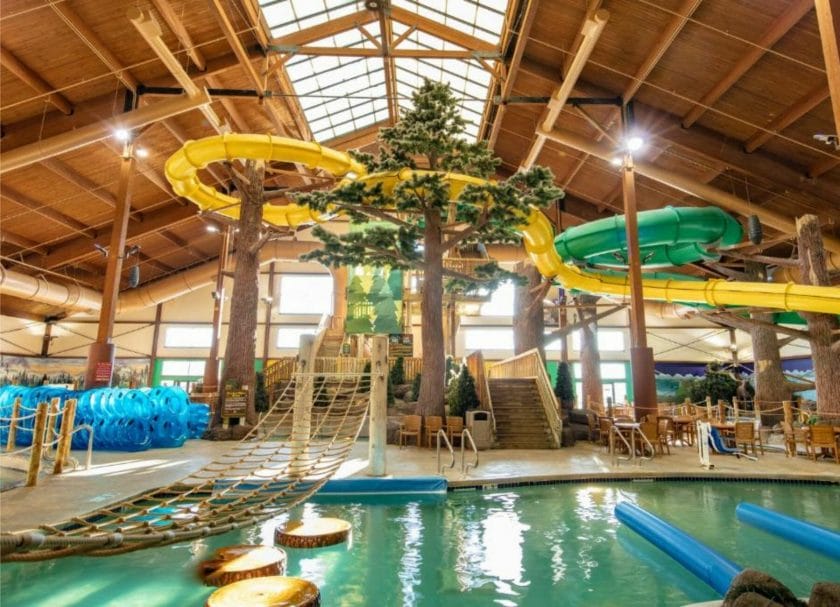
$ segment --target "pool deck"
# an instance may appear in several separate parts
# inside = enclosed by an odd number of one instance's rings
[[[460,473],[460,454],[457,447],[455,468],[444,471],[451,487],[461,487],[568,480],[581,480],[643,478],[684,478],[796,480],[840,483],[840,467],[833,460],[813,461],[803,456],[788,458],[783,453],[768,451],[756,461],[717,455],[712,455],[713,470],[701,468],[695,447],[671,447],[671,454],[638,464],[622,461],[613,466],[611,455],[601,447],[583,441],[574,447],[557,450],[498,450],[480,451],[480,465],[465,476]],[[94,452],[92,469],[74,471],[58,476],[43,473],[36,488],[19,487],[0,493],[0,530],[7,532],[34,528],[41,524],[56,523],[174,482],[199,469],[230,447],[231,443],[191,440],[178,449],[155,449],[137,453],[111,452]],[[435,449],[387,446],[386,457],[388,476],[399,477],[424,476],[437,474]],[[365,477],[368,465],[368,442],[360,440],[335,477]],[[84,452],[74,452],[73,457],[84,460]],[[472,461],[472,454],[467,453],[467,461]],[[441,456],[445,464],[450,458]]]

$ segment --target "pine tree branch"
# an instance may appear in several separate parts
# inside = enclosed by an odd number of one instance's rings
[[[489,216],[489,208],[487,202],[483,206],[479,221],[473,224],[467,229],[462,231],[442,242],[441,245],[444,251],[449,250],[470,237],[483,228],[488,224]]]
[[[473,283],[488,282],[493,279],[486,279],[479,277],[471,276],[467,274],[444,268],[442,272],[444,276],[454,279]]]
[[[358,205],[343,203],[333,203],[336,207],[348,210],[380,219],[402,227],[411,228],[415,227],[410,223],[402,220],[376,208],[365,205]]]

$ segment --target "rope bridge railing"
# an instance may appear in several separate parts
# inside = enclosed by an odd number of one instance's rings
[[[249,526],[288,510],[314,494],[338,469],[348,456],[365,419],[369,402],[370,375],[356,374],[319,374],[299,373],[294,377],[270,410],[243,440],[222,456],[176,483],[53,525],[42,525],[35,530],[0,535],[0,559],[7,561],[35,561],[75,555],[107,556],[214,535]]]

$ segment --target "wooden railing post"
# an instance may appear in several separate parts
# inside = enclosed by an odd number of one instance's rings
[[[48,411],[48,406],[46,402],[40,402],[37,406],[31,448],[30,461],[27,476],[26,486],[36,486],[40,469]]]
[[[77,403],[76,399],[67,399],[65,403],[59,435],[59,439],[53,471],[54,474],[59,474],[63,472],[64,463],[67,459],[70,451]]]
[[[710,396],[706,396],[705,400],[706,408],[706,419],[710,422],[713,420],[712,403]]]
[[[761,415],[761,409],[759,401],[755,400],[753,402],[754,414],[760,425],[761,425],[762,420]]]
[[[723,399],[718,399],[718,418],[721,423],[726,422],[726,405]]]
[[[302,335],[300,338],[299,357],[295,379],[295,387],[291,441],[291,459],[289,469],[290,476],[300,476],[307,468],[306,454],[311,432],[311,419],[314,391],[314,381],[315,335]]]
[[[793,403],[789,400],[785,400],[783,403],[783,408],[784,422],[791,425],[790,426],[792,429],[794,421],[793,418]]]
[[[739,416],[740,411],[739,402],[737,397],[733,397],[732,401],[733,405],[734,414],[734,418],[736,422],[739,420],[740,414]]]
[[[6,449],[8,451],[14,450],[17,430],[17,421],[20,416],[21,401],[21,397],[16,397],[14,400]]]
[[[56,436],[55,423],[58,416],[60,402],[61,400],[58,396],[51,399],[49,406],[49,410],[47,422],[47,429],[46,433],[45,446],[48,454],[52,449]]]
[[[387,415],[387,410],[388,338],[384,335],[376,335],[372,337],[371,352],[370,405],[370,417],[369,468],[367,474],[371,476],[384,476],[386,471]]]

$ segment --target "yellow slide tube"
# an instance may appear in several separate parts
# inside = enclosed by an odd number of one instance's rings
[[[247,159],[301,163],[313,169],[323,169],[338,177],[361,180],[369,187],[380,183],[386,196],[400,183],[433,172],[407,169],[392,172],[367,175],[365,167],[345,153],[322,147],[318,144],[267,135],[241,134],[226,134],[188,142],[166,162],[165,172],[176,193],[194,202],[203,210],[214,211],[233,218],[238,217],[238,200],[202,183],[196,173],[212,162]],[[643,279],[643,295],[645,299],[681,303],[696,303],[714,306],[751,306],[792,311],[804,311],[840,314],[840,287],[819,287],[790,283],[784,284],[725,281],[714,279],[703,282],[653,279]],[[555,248],[553,226],[542,212],[534,208],[520,228],[526,249],[542,276],[559,281],[567,289],[605,295],[628,297],[630,293],[628,279],[585,272],[564,263]],[[302,205],[291,204],[283,206],[265,206],[263,220],[277,225],[294,227],[305,223],[327,221],[332,215],[317,213]],[[483,179],[455,173],[444,173],[444,181],[450,187],[449,200],[456,200],[466,185],[483,185]]]

